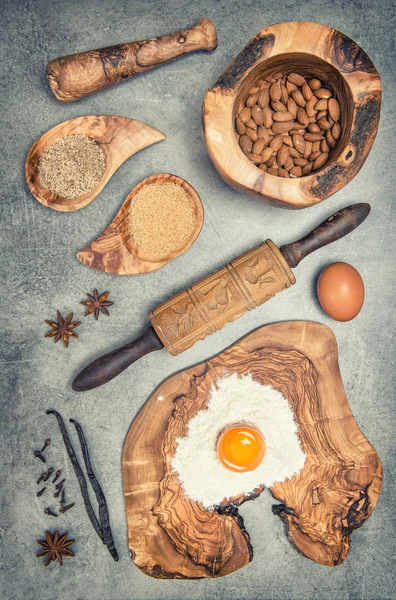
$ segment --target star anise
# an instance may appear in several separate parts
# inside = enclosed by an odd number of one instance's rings
[[[90,300],[85,300],[80,303],[89,307],[84,316],[88,316],[94,312],[96,321],[98,320],[100,311],[110,317],[110,314],[106,307],[109,307],[115,303],[106,300],[109,296],[110,292],[104,292],[99,296],[97,289],[95,287],[93,295],[87,294]]]
[[[35,556],[42,557],[46,556],[45,566],[49,566],[50,562],[58,560],[59,563],[62,567],[63,561],[62,556],[74,557],[75,555],[69,548],[76,541],[72,539],[67,540],[68,533],[67,532],[61,536],[58,530],[53,535],[49,530],[45,534],[45,540],[38,540],[37,543],[44,548],[40,553]]]
[[[79,336],[72,330],[79,326],[82,322],[72,322],[73,314],[71,312],[65,320],[59,311],[57,311],[57,323],[46,319],[45,323],[46,322],[54,329],[46,333],[44,337],[55,337],[55,344],[61,339],[66,347],[68,347],[69,337],[73,337],[78,338]]]

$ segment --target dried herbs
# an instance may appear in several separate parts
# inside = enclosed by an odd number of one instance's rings
[[[76,421],[72,420],[77,430],[79,437],[87,473],[98,502],[99,508],[99,515],[100,523],[96,516],[89,497],[87,482],[78,460],[71,442],[63,419],[59,412],[55,410],[47,410],[45,414],[53,414],[57,419],[64,443],[76,475],[83,498],[84,504],[89,518],[98,536],[107,546],[110,553],[116,562],[119,560],[118,554],[114,544],[110,526],[107,504],[102,490],[92,469],[88,452],[86,441],[81,426]]]
[[[54,329],[46,333],[44,337],[55,337],[55,343],[57,343],[61,338],[66,348],[68,346],[70,337],[78,338],[79,336],[74,331],[75,328],[79,326],[82,322],[72,322],[73,314],[71,312],[65,320],[59,311],[57,311],[57,322],[46,320],[46,322]]]
[[[76,555],[68,548],[75,543],[75,539],[67,539],[68,535],[67,532],[61,536],[58,530],[53,535],[49,530],[45,534],[45,540],[38,540],[37,543],[44,548],[40,553],[35,556],[40,557],[46,557],[45,566],[49,566],[50,562],[58,560],[60,566],[62,566],[63,562],[63,556],[73,557]]]
[[[89,300],[82,301],[81,304],[89,307],[83,316],[87,316],[94,312],[96,321],[98,320],[100,312],[108,316],[111,316],[107,308],[113,305],[114,303],[106,299],[109,297],[110,292],[104,292],[99,296],[97,289],[95,287],[93,295],[88,294]]]

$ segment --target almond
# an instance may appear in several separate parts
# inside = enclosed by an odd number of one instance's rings
[[[295,158],[294,161],[295,165],[298,166],[302,167],[306,165],[308,162],[309,161],[303,158]]]
[[[294,116],[292,117],[294,118],[296,117],[298,108],[296,103],[293,99],[290,96],[287,102],[287,111]]]
[[[257,129],[257,125],[255,121],[251,118],[245,123],[245,125],[248,129],[249,128],[256,130]]]
[[[286,88],[290,96],[291,92],[292,92],[297,89],[297,86],[289,81],[286,81]]]
[[[251,107],[256,104],[259,94],[257,93],[255,93],[247,97],[246,103],[245,103],[247,107]]]
[[[280,148],[281,147],[283,142],[282,137],[281,135],[276,135],[271,139],[269,143],[269,147],[274,151],[277,152]]]
[[[262,108],[255,104],[252,108],[252,118],[258,126],[259,125],[263,125],[263,112]]]
[[[270,158],[272,156],[273,150],[271,147],[266,147],[261,153],[261,159],[263,163],[267,162]]]
[[[309,161],[314,161],[323,153],[320,150],[315,152],[314,153],[313,151],[309,157]]]
[[[277,162],[279,166],[283,166],[286,162],[288,157],[289,157],[289,150],[287,146],[283,145],[282,145],[280,149],[278,150],[277,155]]]
[[[306,126],[309,124],[309,118],[306,112],[303,108],[299,107],[297,111],[297,119],[299,123],[305,127]]]
[[[319,141],[324,138],[323,137],[322,134],[314,133],[309,133],[309,132],[304,134],[304,139],[307,141],[315,142]]]
[[[305,139],[299,134],[294,134],[292,137],[294,146],[296,149],[298,151],[303,154],[304,153],[305,143]]]
[[[257,131],[249,127],[246,127],[246,134],[252,142],[255,142],[258,138],[258,136]]]
[[[258,164],[262,162],[262,157],[259,155],[252,153],[250,153],[246,155],[249,159],[250,160],[256,164]]]
[[[326,109],[322,111],[319,111],[316,116],[318,120],[323,119],[321,118],[327,119],[328,114]],[[315,98],[316,100],[316,97]]]
[[[308,131],[311,133],[321,133],[321,130],[319,126],[315,123],[310,123],[308,126]]]
[[[262,152],[265,146],[265,140],[262,138],[258,138],[254,143],[252,149],[252,153],[260,155]],[[262,161],[263,160],[259,161],[262,162]]]
[[[279,101],[281,96],[281,90],[279,82],[275,81],[271,86],[269,91],[270,97],[272,101]]]
[[[258,86],[256,86],[249,89],[249,95],[252,95],[256,93],[260,90],[260,87]]]
[[[320,143],[320,150],[323,152],[329,153],[330,152],[330,148],[327,143],[325,139],[322,139]]]
[[[306,102],[301,92],[297,89],[290,94],[298,106],[304,108],[306,104]]]
[[[250,108],[246,107],[242,109],[238,116],[240,120],[244,123],[246,123],[251,117],[251,112]]]
[[[303,155],[304,159],[308,160],[309,157],[312,152],[312,142],[306,141],[305,143],[305,147]]]
[[[313,95],[313,93],[311,89],[307,83],[305,82],[302,86],[302,90],[301,90],[305,100],[308,102],[311,99]]]
[[[338,122],[340,118],[340,107],[339,103],[335,98],[331,98],[328,102],[328,111],[330,116],[333,120],[334,122]]]
[[[315,141],[317,142],[312,142],[312,152],[316,152],[320,150],[321,141]]]
[[[242,135],[240,139],[239,140],[239,144],[243,152],[246,154],[251,152],[253,144],[249,137],[246,135]]]
[[[245,133],[246,128],[244,123],[243,123],[239,117],[237,117],[236,120],[236,129],[239,135],[244,135]]]
[[[301,177],[302,175],[302,171],[301,167],[297,166],[294,166],[290,171],[290,177]]]
[[[287,170],[289,172],[294,166],[294,162],[291,156],[289,156],[289,157],[284,165],[285,170]]]
[[[278,170],[278,175],[279,177],[290,178],[290,176],[287,170],[283,168],[282,168]]]
[[[291,130],[294,125],[294,121],[287,121],[285,122],[275,122],[272,126],[272,130],[275,135],[285,133]]]
[[[283,143],[287,145],[288,146],[292,146],[293,144],[293,143],[292,139],[290,135],[287,135],[283,136]]]
[[[328,99],[332,97],[332,93],[330,90],[321,87],[317,90],[314,91],[314,95],[318,98],[321,99],[326,98],[324,99]]]
[[[310,162],[302,168],[302,174],[305,175],[309,174],[312,170],[313,166],[313,162]]]
[[[274,175],[278,175],[278,169],[274,167],[271,167],[267,169],[267,173]]]
[[[284,104],[280,101],[273,101],[272,100],[271,105],[274,111],[279,112],[286,112],[287,109],[285,104]]]
[[[296,73],[291,73],[287,78],[288,81],[293,84],[300,87],[306,82],[305,78],[300,75]]]
[[[269,134],[267,128],[263,126],[262,126],[257,129],[258,137],[263,139],[265,144],[263,145],[267,145],[269,141]]]
[[[259,94],[257,103],[261,108],[265,108],[268,105],[269,101],[269,93],[268,89],[263,89]]]
[[[286,105],[289,98],[289,94],[285,85],[283,84],[281,84],[281,96],[280,100]]]
[[[323,98],[324,99],[319,99],[316,103],[314,107],[317,111],[327,110],[328,104],[328,100]]]
[[[318,79],[312,79],[308,81],[308,84],[311,90],[318,90],[321,86],[321,81]]]
[[[331,128],[331,124],[327,119],[323,118],[317,121],[317,123],[320,128],[321,129],[326,131]]]
[[[273,120],[272,117],[272,111],[269,107],[265,107],[263,110],[263,123],[266,128],[269,129],[272,127]]]
[[[333,126],[331,130],[332,135],[335,140],[337,140],[340,138],[341,132],[341,127],[339,122],[337,121]]]
[[[276,159],[274,155],[272,155],[266,162],[267,167],[270,167],[276,165]]]
[[[330,130],[329,129],[326,133],[326,141],[328,145],[330,148],[334,148],[336,145],[336,141],[333,137]]]
[[[268,171],[267,170],[267,166],[263,163],[259,163],[261,164],[257,165],[259,169],[263,171],[264,172]]]
[[[301,153],[294,147],[290,147],[289,151],[289,155],[294,159],[295,158],[299,158],[301,157]]]
[[[291,113],[287,112],[275,112],[273,115],[273,121],[278,122],[283,122],[293,120],[293,116]],[[299,109],[302,110],[304,109]]]
[[[315,170],[319,169],[327,162],[328,158],[328,153],[321,153],[315,160],[313,165],[313,169]]]

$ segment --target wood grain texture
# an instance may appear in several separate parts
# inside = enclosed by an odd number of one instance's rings
[[[164,139],[166,136],[159,131],[139,121],[117,116],[97,115],[90,115],[71,119],[56,126],[45,133],[33,144],[26,158],[25,167],[26,181],[31,192],[38,201],[45,206],[61,212],[71,212],[82,208],[95,199],[120,165],[137,152],[148,146]],[[62,197],[52,193],[41,185],[39,167],[40,160],[46,149],[60,138],[77,134],[84,134],[95,140],[105,155],[106,167],[100,182],[92,191],[73,199]]]
[[[198,193],[189,183],[177,176],[170,174],[156,174],[143,179],[128,195],[114,219],[100,236],[85,248],[78,252],[77,257],[79,261],[88,266],[109,273],[125,275],[147,273],[160,268],[187,250],[194,243],[202,228],[204,217],[204,209]],[[139,256],[139,249],[134,245],[128,225],[128,217],[130,205],[135,195],[146,185],[165,182],[174,183],[181,186],[191,199],[195,216],[195,226],[192,232],[181,247],[165,256],[161,261],[150,261]]]
[[[366,160],[375,139],[379,122],[381,99],[381,83],[379,75],[366,53],[352,40],[340,32],[324,25],[306,22],[290,22],[270,26],[259,31],[223,73],[213,87],[208,90],[203,103],[203,121],[205,140],[210,157],[222,178],[232,187],[260,201],[284,208],[297,209],[317,204],[336,192],[349,182],[358,172]],[[258,79],[269,76],[280,71],[286,74],[296,72],[308,77],[316,77],[324,81],[333,91],[341,106],[341,120],[342,134],[327,163],[322,169],[310,175],[294,179],[284,179],[261,171],[244,154],[238,145],[234,124],[238,105]]]
[[[213,24],[208,18],[203,18],[192,28],[150,39],[123,44],[76,54],[56,59],[47,64],[47,77],[52,91],[57,99],[64,102],[70,102],[81,98],[105,88],[150,70],[164,63],[186,54],[200,50],[212,51],[217,47],[217,35]]]
[[[237,506],[261,493],[262,487],[253,495],[242,495],[226,500],[214,510],[204,510],[202,506],[185,496],[176,476],[169,467],[176,447],[175,438],[186,435],[188,422],[197,412],[207,406],[210,387],[219,378],[230,373],[251,374],[254,379],[277,389],[288,399],[298,425],[300,442],[307,457],[306,464],[297,476],[273,486],[270,490],[275,499],[281,502],[272,509],[285,521],[290,542],[305,556],[327,566],[340,564],[345,558],[350,546],[350,533],[366,520],[376,505],[382,482],[382,468],[377,453],[360,431],[346,397],[338,365],[337,342],[331,330],[320,324],[309,322],[287,322],[262,327],[213,358],[173,376],[157,388],[135,419],[126,438],[122,462],[129,544],[132,559],[142,572],[157,578],[180,578],[217,577],[228,574],[244,566],[252,559],[253,551]],[[197,478],[205,476],[197,467]]]

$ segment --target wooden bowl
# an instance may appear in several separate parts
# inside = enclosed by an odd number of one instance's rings
[[[88,246],[78,253],[77,257],[80,262],[89,266],[108,273],[125,275],[147,273],[160,268],[190,248],[198,236],[202,228],[204,217],[204,209],[198,193],[190,184],[181,178],[170,174],[155,174],[141,181],[129,194],[114,219],[102,234]],[[185,241],[182,247],[166,255],[160,260],[150,260],[146,257],[139,256],[139,251],[134,244],[128,226],[128,217],[130,205],[136,195],[146,184],[169,182],[180,185],[189,196],[193,204],[195,219],[195,227],[191,234]]]
[[[26,158],[25,171],[28,187],[35,198],[45,206],[58,211],[69,212],[81,209],[93,200],[101,191],[114,173],[122,163],[140,150],[156,142],[163,140],[166,136],[159,131],[139,121],[117,116],[97,115],[76,117],[64,122],[51,129],[44,134],[33,144]],[[89,192],[73,199],[65,198],[51,192],[41,185],[39,167],[40,159],[48,147],[55,143],[57,139],[74,134],[84,134],[95,140],[105,155],[106,167],[99,183]]]
[[[203,107],[203,122],[205,141],[210,157],[221,176],[232,187],[253,197],[262,202],[285,208],[303,208],[319,203],[346,185],[359,171],[368,156],[378,129],[381,99],[381,87],[380,76],[366,53],[352,40],[337,30],[320,24],[305,22],[286,22],[268,27],[259,31],[232,62],[205,96]],[[257,80],[270,76],[280,71],[286,74],[296,72],[307,77],[318,77],[331,88],[341,107],[341,120],[342,134],[324,167],[312,174],[294,179],[281,178],[261,171],[244,154],[238,145],[234,123],[238,105]]]

